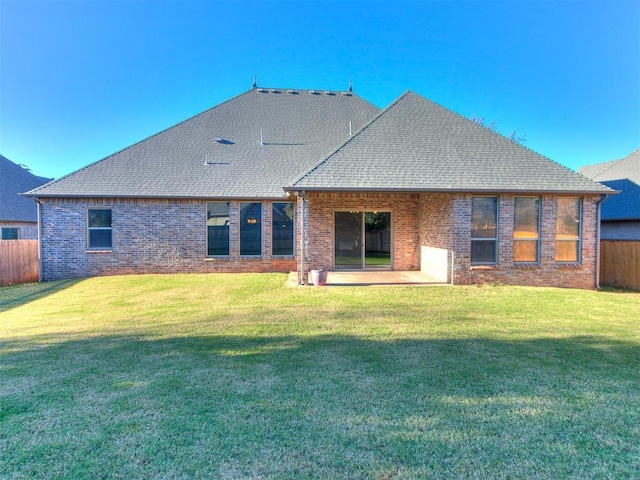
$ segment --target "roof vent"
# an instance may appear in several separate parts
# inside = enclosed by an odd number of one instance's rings
[[[291,90],[287,90],[287,91],[289,94],[298,95],[299,93],[299,92],[289,89]]]
[[[257,90],[258,92],[263,93],[268,93],[268,90],[263,88],[261,88]]]
[[[346,92],[342,92],[342,95],[345,96],[352,96],[353,87],[352,82],[350,79],[349,82],[348,88]]]
[[[221,137],[215,137],[213,141],[217,144],[229,145],[233,145],[234,143],[234,142],[227,140]]]
[[[280,94],[281,92],[280,90],[274,89],[270,89],[270,91],[269,89],[270,93]]]
[[[324,94],[330,96],[335,96],[335,93],[330,91],[325,91]]]
[[[342,92],[342,95],[345,96],[353,96],[353,94],[349,92]]]
[[[321,93],[317,91],[313,90],[310,90],[309,93],[313,95],[320,95]]]
[[[210,154],[206,154],[205,159],[204,165],[206,166],[213,165],[228,165],[231,163],[227,162],[218,162],[210,160],[209,155]]]

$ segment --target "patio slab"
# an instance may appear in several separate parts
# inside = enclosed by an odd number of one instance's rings
[[[386,286],[390,287],[409,286],[421,286],[448,285],[423,272],[415,271],[329,271],[327,278],[326,287],[344,286]],[[291,271],[287,284],[289,286],[297,286],[297,273]],[[314,286],[309,275],[308,286]]]

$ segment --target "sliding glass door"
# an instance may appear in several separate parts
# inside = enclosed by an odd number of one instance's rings
[[[387,270],[391,269],[391,212],[369,212],[352,211],[348,212],[335,212],[335,269],[382,269]]]

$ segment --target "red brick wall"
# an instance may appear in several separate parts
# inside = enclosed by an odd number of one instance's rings
[[[582,235],[581,252],[581,261],[572,265],[555,262],[556,195],[541,195],[540,240],[540,262],[531,264],[519,264],[513,262],[513,219],[515,194],[499,194],[498,261],[496,267],[470,266],[470,236],[471,194],[458,194],[454,201],[455,218],[454,223],[454,284],[481,284],[487,282],[493,283],[580,288],[591,289],[595,287],[596,257],[597,196],[582,196],[582,207],[581,230]]]
[[[323,268],[323,269],[334,270],[334,227],[336,211],[390,211],[392,219],[392,266],[394,270],[418,270],[418,228],[419,194],[375,193],[312,193],[306,194],[305,203],[307,210],[305,218],[307,222],[306,249],[306,271]]]
[[[420,194],[419,237],[420,246],[431,247],[447,250],[447,268],[446,281],[451,283],[451,277],[450,268],[452,256],[453,218],[453,197],[451,194],[429,193]],[[421,269],[429,273],[427,266],[421,264]]]
[[[226,258],[207,258],[206,241],[206,200],[102,199],[44,199],[41,210],[42,222],[42,276],[46,280],[106,275],[144,273],[267,272],[288,272],[296,269],[295,258],[271,257],[271,202],[263,200],[262,219],[262,257],[240,257],[239,252],[239,201],[230,201],[230,256]],[[111,208],[113,228],[111,250],[98,252],[87,250],[87,208]]]
[[[334,212],[341,210],[392,211],[393,270],[419,270],[419,247],[424,245],[449,250],[449,263],[453,257],[453,284],[472,284],[493,283],[582,288],[595,288],[597,196],[583,196],[581,225],[582,239],[581,262],[573,264],[563,264],[555,261],[556,195],[541,195],[541,210],[540,261],[532,264],[519,264],[513,262],[514,194],[499,194],[498,219],[498,258],[496,266],[472,266],[470,260],[471,226],[471,194],[452,194],[426,193],[420,194],[308,193],[305,200],[307,226],[305,271],[315,268],[333,269],[334,235]]]
[[[493,267],[472,267],[470,263],[471,194],[333,193],[308,193],[303,200],[298,197],[295,250],[300,252],[302,235],[302,210],[307,223],[305,241],[306,260],[305,271],[315,268],[334,269],[334,211],[390,211],[392,215],[392,265],[395,270],[419,270],[419,249],[422,245],[449,250],[449,262],[453,261],[453,280],[454,284],[495,283],[586,288],[595,287],[597,196],[583,196],[581,228],[582,234],[581,263],[561,264],[555,262],[556,195],[541,196],[541,216],[540,261],[535,264],[520,265],[513,262],[513,194],[499,194],[499,225],[498,264]],[[42,275],[45,280],[103,275],[141,273],[206,272],[287,272],[300,267],[295,258],[271,257],[271,201],[263,201],[263,243],[262,256],[254,258],[240,257],[239,252],[239,201],[230,201],[231,255],[227,258],[206,258],[206,200],[88,199],[42,199]],[[113,213],[113,248],[107,252],[89,252],[86,245],[87,229],[86,220],[87,208],[110,207]]]

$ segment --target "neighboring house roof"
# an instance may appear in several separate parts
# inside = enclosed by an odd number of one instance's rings
[[[52,179],[36,176],[21,166],[0,155],[0,221],[7,222],[37,222],[37,208],[33,199],[27,198],[19,195],[50,181]]]
[[[508,192],[599,193],[612,192],[608,189],[480,125],[411,92],[406,92],[343,145],[290,185],[287,189],[326,190],[354,190]]]
[[[335,92],[255,88],[46,186],[32,191],[30,195],[41,197],[118,197],[281,198],[285,196],[282,186],[288,184],[347,139],[351,130],[358,130],[380,110],[351,92]]]
[[[600,182],[622,193],[608,199],[602,205],[601,220],[640,220],[640,148],[626,157],[622,159],[581,167],[578,172],[593,180]]]

